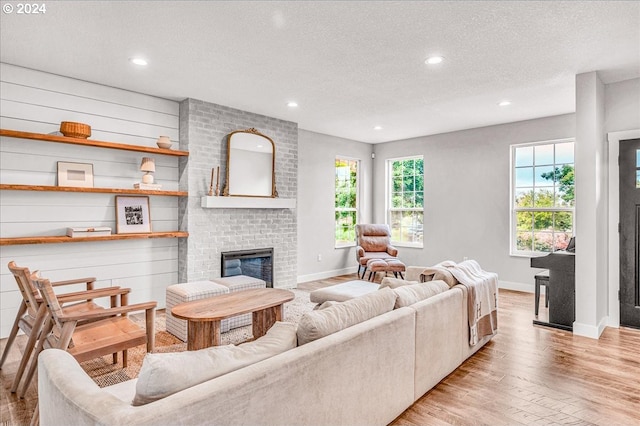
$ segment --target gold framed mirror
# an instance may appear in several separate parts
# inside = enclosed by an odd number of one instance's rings
[[[253,128],[243,130],[238,130],[230,133],[227,137],[227,163],[225,184],[222,196],[269,197],[273,198],[278,196],[275,181],[275,145],[272,139]]]

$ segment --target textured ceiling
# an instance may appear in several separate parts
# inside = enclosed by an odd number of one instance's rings
[[[575,74],[597,71],[605,84],[640,77],[640,2],[556,1],[399,2],[377,1],[224,2],[186,1],[48,1],[45,15],[1,14],[0,23],[0,61],[175,100],[190,97],[296,122],[303,129],[373,143],[573,112],[575,110]],[[150,64],[142,70],[127,61],[136,54],[147,58]],[[432,53],[446,57],[440,65],[426,66],[423,61]],[[508,108],[496,106],[504,98],[513,102]],[[285,104],[294,99],[300,106],[292,110]]]

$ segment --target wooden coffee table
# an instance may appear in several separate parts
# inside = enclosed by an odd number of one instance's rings
[[[281,321],[283,317],[283,304],[294,299],[294,293],[285,289],[261,288],[257,289],[250,289],[232,293],[218,295],[203,299],[181,303],[171,308],[171,313],[174,317],[188,321],[187,350],[196,350],[212,346],[220,345],[221,341],[220,330],[220,324],[223,319],[251,312],[253,317],[252,327],[254,339],[263,336],[276,321]]]

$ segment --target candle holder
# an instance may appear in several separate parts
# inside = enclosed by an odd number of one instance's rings
[[[215,191],[215,195],[218,196],[220,195],[219,183],[220,177],[220,168],[218,165],[217,169],[216,186]]]
[[[218,196],[220,195],[219,182],[219,178],[220,168],[218,165],[216,168],[212,168],[210,185],[208,195],[211,196],[216,195],[214,196]],[[215,190],[214,192],[213,186],[214,176],[214,172],[216,175],[216,185]]]

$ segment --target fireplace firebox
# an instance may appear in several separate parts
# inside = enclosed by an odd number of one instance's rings
[[[245,275],[260,279],[266,282],[266,288],[273,288],[273,248],[265,248],[263,249],[257,249],[234,251],[226,252],[222,252],[222,263],[221,277],[227,277],[237,275]]]

